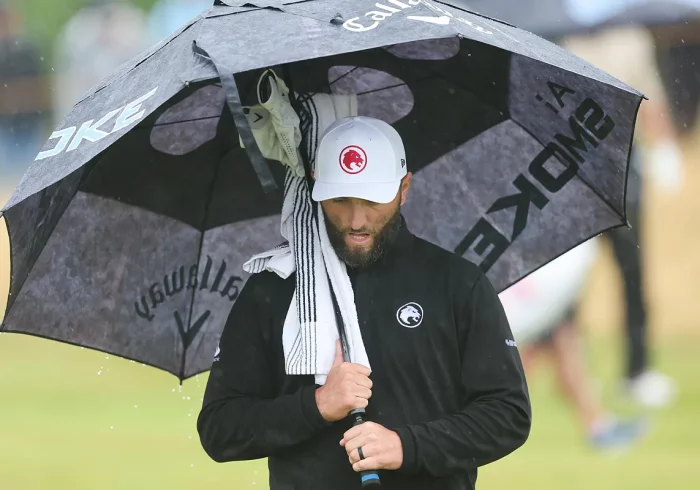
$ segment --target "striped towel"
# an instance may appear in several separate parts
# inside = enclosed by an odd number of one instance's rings
[[[254,256],[242,266],[248,273],[257,273],[267,270],[286,278],[296,271],[296,288],[283,326],[283,343],[286,373],[293,375],[314,375],[317,384],[323,385],[332,366],[335,355],[335,343],[339,336],[330,287],[335,293],[345,329],[349,361],[370,367],[360,331],[352,288],[345,265],[337,256],[328,238],[324,217],[319,204],[313,201],[306,179],[289,169],[285,178],[284,199],[281,217],[281,232],[286,242],[271,250]],[[357,114],[354,97],[317,94],[298,98],[303,108],[300,118],[302,130],[306,136],[308,155],[313,163],[318,141],[326,128],[336,119]]]

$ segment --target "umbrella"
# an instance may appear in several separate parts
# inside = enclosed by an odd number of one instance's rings
[[[273,68],[296,94],[356,94],[359,113],[390,122],[404,138],[409,169],[414,172],[412,195],[403,212],[413,233],[479,264],[499,291],[592,236],[626,223],[624,199],[629,153],[641,94],[558,47],[526,31],[435,1],[402,0],[320,1],[221,1],[146,53],[128,62],[84,97],[48,139],[3,209],[10,237],[12,269],[9,300],[2,330],[39,336],[99,350],[157,367],[184,379],[209,369],[225,320],[247,278],[240,265],[252,255],[279,244],[283,165],[263,158],[251,134],[243,107],[256,105],[256,84],[262,72]]]
[[[549,38],[583,33],[600,28],[628,24],[636,24],[648,26],[658,26],[678,24],[690,18],[700,18],[700,0],[451,0],[453,4],[514,24],[522,28]]]

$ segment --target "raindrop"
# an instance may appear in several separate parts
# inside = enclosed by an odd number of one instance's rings
[[[55,70],[52,66],[51,71],[55,71]]]
[[[189,396],[185,397],[188,399],[186,400],[191,400],[191,397]]]
[[[42,55],[42,57],[40,57],[40,61],[43,61],[41,62],[45,61],[45,59]]]
[[[191,434],[188,438],[188,439],[192,439],[192,438]]]
[[[109,356],[104,356],[106,357],[104,358],[108,360],[109,358]]]
[[[172,392],[175,392],[175,388],[174,389],[173,387]]]
[[[194,466],[194,464],[191,464],[190,467],[193,468]]]
[[[191,417],[193,415],[190,413],[189,412],[188,417]]]
[[[97,373],[97,375],[101,375],[103,371],[101,370],[100,369]]]
[[[113,430],[114,428],[114,426],[110,426],[110,430]]]
[[[138,405],[134,405],[134,408],[138,408]]]

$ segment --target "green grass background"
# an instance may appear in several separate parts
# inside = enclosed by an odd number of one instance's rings
[[[268,488],[265,461],[219,464],[211,462],[200,447],[195,424],[207,375],[187,380],[181,388],[175,378],[158,370],[93,351],[17,334],[0,334],[0,488],[15,490],[114,490],[220,488],[247,490]],[[507,458],[482,469],[479,488],[533,490],[553,489],[586,490],[700,490],[700,380],[700,364],[693,338],[674,337],[662,340],[659,353],[660,367],[678,379],[682,393],[676,406],[651,416],[652,430],[646,440],[626,454],[613,456],[599,454],[586,447],[570,408],[558,397],[550,370],[543,364],[530,381],[533,399],[534,423],[531,437],[524,447]],[[634,410],[615,395],[619,345],[610,334],[597,334],[587,342],[594,372],[601,381],[607,403],[628,414]]]

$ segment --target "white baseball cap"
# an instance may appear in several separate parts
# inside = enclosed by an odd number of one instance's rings
[[[378,203],[389,203],[397,196],[401,180],[407,173],[405,151],[401,137],[392,126],[381,120],[360,116],[354,116],[337,120],[328,127],[321,138],[317,151],[315,167],[315,181],[312,198],[317,201],[346,197],[363,199]]]

